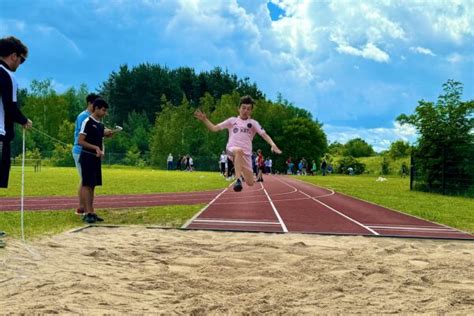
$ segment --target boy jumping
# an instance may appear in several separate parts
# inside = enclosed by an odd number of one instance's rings
[[[203,122],[210,131],[216,132],[227,128],[229,132],[229,137],[226,147],[227,155],[234,162],[235,170],[235,176],[237,180],[234,184],[233,190],[237,192],[242,190],[241,176],[243,175],[247,185],[252,186],[254,181],[252,166],[252,140],[257,132],[271,147],[271,151],[281,155],[281,151],[273,141],[269,135],[265,132],[256,120],[251,119],[251,114],[253,109],[254,101],[250,96],[245,96],[240,99],[239,112],[239,116],[230,118],[216,125],[211,122],[203,112],[198,109],[194,114],[195,117]]]

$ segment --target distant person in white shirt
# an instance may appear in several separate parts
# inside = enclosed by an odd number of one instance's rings
[[[220,165],[220,169],[222,176],[225,176],[226,172],[227,156],[225,152],[226,151],[222,151],[219,161]]]
[[[167,162],[167,168],[168,170],[172,170],[173,168],[173,157],[171,153],[168,155]]]
[[[272,174],[272,159],[269,157],[267,157],[265,161],[265,173],[268,174]]]

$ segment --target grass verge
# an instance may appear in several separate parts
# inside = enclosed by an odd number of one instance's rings
[[[103,185],[96,188],[96,195],[140,194],[166,192],[186,192],[210,190],[223,188],[229,184],[216,172],[191,172],[169,171],[146,169],[124,168],[102,168]],[[35,172],[30,168],[25,168],[25,196],[76,196],[79,184],[79,176],[75,168],[44,167],[40,172]],[[0,197],[19,197],[21,193],[21,168],[12,168],[10,179],[9,188],[0,190]]]
[[[111,225],[151,225],[171,227],[179,228],[205,205],[197,204],[195,205],[176,205],[153,207],[121,209],[98,209],[97,214],[105,219],[104,224]],[[24,214],[25,230],[25,238],[29,240],[44,236],[56,234],[86,225],[82,221],[80,216],[76,215],[71,211],[29,211]],[[20,216],[20,212],[2,212],[0,215],[0,229],[7,231],[9,237],[17,238],[21,238]]]

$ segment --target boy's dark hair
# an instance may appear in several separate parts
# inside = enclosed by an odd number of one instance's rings
[[[247,95],[242,97],[241,97],[239,106],[243,104],[251,104],[253,109],[253,105],[255,104],[255,102],[252,98],[251,96]]]
[[[18,39],[12,36],[8,37],[5,37],[0,39],[0,56],[3,57],[7,57],[12,54],[15,53],[18,55],[22,55],[27,58],[28,52],[28,48]]]
[[[100,96],[94,93],[89,93],[91,94],[87,95],[86,100],[87,103],[94,103],[95,100],[99,98],[100,98]]]
[[[99,109],[104,108],[108,109],[109,107],[108,103],[103,99],[101,98],[97,98],[93,103],[93,109],[95,110],[97,108]]]

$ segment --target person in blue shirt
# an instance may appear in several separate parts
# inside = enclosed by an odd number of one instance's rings
[[[79,198],[79,206],[76,210],[76,214],[80,215],[84,215],[85,201],[81,198],[82,176],[81,164],[79,163],[79,159],[82,151],[82,147],[78,143],[79,136],[81,127],[85,119],[87,119],[93,112],[93,104],[95,100],[100,98],[100,96],[94,93],[90,93],[92,94],[87,95],[86,100],[87,106],[85,110],[80,113],[77,117],[75,122],[74,139],[74,145],[72,151],[72,155],[81,180],[79,184],[78,194]],[[106,137],[110,137],[112,135],[112,131],[106,128],[104,133]]]

